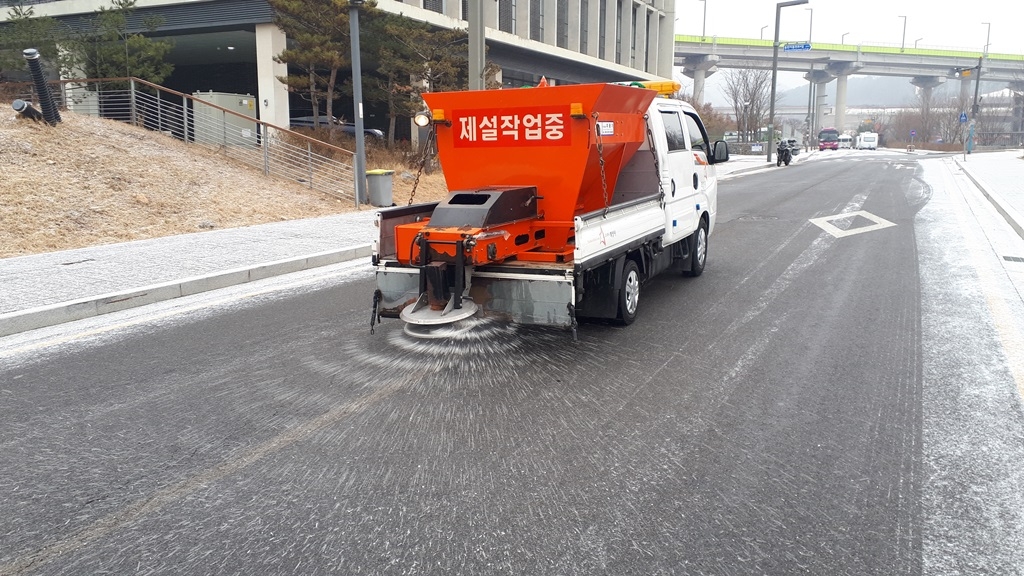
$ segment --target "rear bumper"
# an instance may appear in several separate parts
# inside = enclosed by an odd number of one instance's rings
[[[549,269],[525,268],[518,270],[507,266],[500,269],[481,269],[467,268],[467,295],[479,308],[479,315],[522,324],[571,327],[575,320],[573,305],[575,296],[574,277],[572,269]],[[394,262],[382,262],[377,265],[376,276],[377,287],[381,294],[379,312],[382,317],[398,318],[405,307],[414,304],[419,295],[419,269],[412,267],[402,266]]]

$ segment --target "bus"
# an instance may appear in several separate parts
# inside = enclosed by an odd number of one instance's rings
[[[839,131],[837,129],[829,127],[830,128],[824,128],[818,133],[819,151],[827,150],[838,150]]]

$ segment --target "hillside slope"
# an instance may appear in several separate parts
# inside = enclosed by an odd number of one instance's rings
[[[63,122],[54,127],[20,118],[7,103],[0,102],[0,258],[223,228],[329,215],[356,210],[352,202],[312,191],[298,183],[265,176],[261,172],[226,159],[209,150],[119,122],[62,112]],[[439,200],[447,193],[441,175],[422,176],[415,201]],[[368,167],[397,169],[394,181],[394,202],[406,203],[413,182],[399,176],[405,168],[368,162]]]

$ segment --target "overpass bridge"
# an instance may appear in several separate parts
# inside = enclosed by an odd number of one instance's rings
[[[960,96],[967,101],[971,84],[980,77],[988,81],[1006,82],[1011,89],[1024,91],[1024,55],[987,53],[953,49],[915,48],[886,45],[811,43],[802,40],[780,41],[777,70],[787,72],[802,72],[819,96],[815,106],[815,125],[819,126],[826,92],[824,86],[836,79],[836,125],[845,126],[847,82],[849,75],[891,76],[908,77],[911,83],[927,92],[951,79],[960,81]],[[682,69],[684,74],[694,80],[694,98],[703,103],[705,78],[721,68],[772,70],[773,40],[691,35],[675,35],[674,64]],[[785,50],[787,44],[809,49]],[[962,73],[966,70],[972,70],[968,76]]]

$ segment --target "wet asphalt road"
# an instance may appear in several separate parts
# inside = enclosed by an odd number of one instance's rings
[[[724,181],[706,274],[697,279],[663,276],[644,286],[639,320],[628,328],[584,322],[576,343],[564,332],[483,324],[458,341],[413,341],[393,322],[367,333],[372,282],[367,273],[107,332],[102,338],[68,336],[63,343],[0,358],[0,574],[925,574],[1020,573],[1022,421],[1021,406],[997,323],[1020,326],[1020,301],[995,318],[987,294],[1006,288],[962,259],[967,251],[985,260],[984,240],[963,226],[973,216],[952,196],[927,184],[945,176],[908,158],[878,154],[804,163]],[[857,212],[856,217],[832,218],[835,235],[810,220]]]

